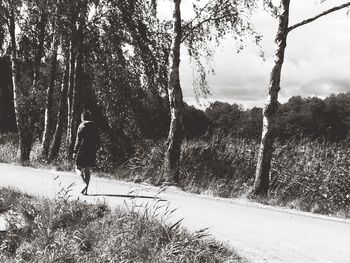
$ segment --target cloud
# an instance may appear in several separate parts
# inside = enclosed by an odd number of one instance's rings
[[[321,96],[327,96],[332,93],[336,93],[349,92],[350,90],[350,80],[348,79],[339,79],[323,78],[319,78],[321,79],[316,79],[309,82],[303,85],[302,85],[301,89],[304,94],[310,96],[318,95]]]

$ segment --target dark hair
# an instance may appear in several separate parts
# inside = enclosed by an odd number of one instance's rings
[[[81,115],[82,119],[85,121],[92,121],[92,115],[91,111],[87,110],[84,110]]]

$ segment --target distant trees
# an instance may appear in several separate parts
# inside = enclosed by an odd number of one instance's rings
[[[316,140],[339,141],[349,138],[350,134],[350,93],[341,93],[339,94],[333,94],[323,100],[316,97],[303,98],[299,96],[295,96],[291,98],[285,103],[279,104],[279,108],[275,118],[273,127],[275,138],[282,141],[291,140],[301,140],[305,139]],[[262,120],[263,116],[261,108],[244,109],[236,104],[230,104],[217,101],[211,104],[205,111],[205,116],[208,121],[208,130],[215,131],[216,130],[232,136],[250,139],[260,139],[262,128]]]
[[[338,141],[346,139],[350,134],[349,116],[350,112],[350,93],[341,93],[336,95],[331,95],[323,100],[315,97],[309,98],[302,98],[298,96],[290,98],[288,102],[280,105],[276,118],[274,130],[276,138],[283,140],[287,140],[291,138],[300,139],[307,138],[312,139],[322,139],[332,141]]]
[[[209,132],[210,125],[210,121],[206,115],[202,110],[198,109],[193,106],[188,106],[185,102],[184,110],[183,123],[184,131],[184,135],[186,139],[191,139],[198,138],[205,135]]]
[[[327,132],[327,137],[333,140],[340,140],[350,136],[350,92],[344,94],[332,95],[326,98],[325,101],[326,105],[326,109],[325,114],[327,114],[327,118],[325,127]]]
[[[205,110],[205,114],[208,119],[210,124],[210,128],[212,131],[216,129],[223,133],[228,134],[239,137],[253,139],[258,139],[261,133],[262,109],[254,107],[255,108],[244,110],[240,105],[234,104],[230,105],[230,104],[217,101],[213,103]]]
[[[214,126],[218,127],[225,132],[231,131],[229,132],[233,133],[237,133],[238,130],[240,125],[239,124],[243,111],[242,107],[236,104],[234,104],[230,105],[229,103],[225,103],[216,101],[216,102],[212,103],[205,111],[206,114],[208,118],[212,123]]]
[[[325,137],[325,134],[327,122],[326,109],[326,105],[324,101],[318,98],[310,98],[304,99],[299,96],[295,97],[292,97],[287,103],[283,104],[279,107],[278,115],[276,118],[276,127],[274,127],[276,135],[276,137],[285,138],[289,138],[293,137],[298,138],[310,137],[312,138]]]

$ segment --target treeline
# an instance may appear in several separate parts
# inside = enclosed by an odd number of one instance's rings
[[[274,130],[275,136],[281,140],[294,139],[323,139],[331,141],[339,141],[350,137],[350,92],[331,95],[323,100],[316,97],[303,98],[299,96],[292,97],[286,103],[280,104],[275,124]],[[243,107],[237,104],[232,104],[216,101],[209,106],[204,112],[193,107],[186,107],[185,120],[186,132],[187,138],[191,138],[220,131],[223,135],[231,135],[234,137],[253,139],[260,139],[262,126],[262,109],[257,107],[250,109],[243,109]]]

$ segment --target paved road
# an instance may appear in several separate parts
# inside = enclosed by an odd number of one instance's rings
[[[169,209],[178,208],[168,220],[174,221],[184,217],[183,226],[193,231],[209,227],[209,232],[217,239],[230,245],[251,262],[325,262],[350,263],[350,221],[324,217],[320,217],[306,213],[299,213],[294,211],[269,207],[250,203],[243,200],[231,200],[219,199],[185,193],[171,188],[159,194],[159,188],[99,178],[93,178],[91,183],[90,196],[83,196],[78,193],[83,186],[77,176],[72,173],[36,169],[5,164],[0,164],[0,186],[10,186],[35,195],[54,198],[58,191],[74,183],[69,193],[75,198],[79,198],[88,202],[106,201],[111,207],[138,205],[143,207],[146,205],[155,207],[169,205]],[[168,201],[160,201],[155,199],[139,198],[129,199],[122,195],[159,197]]]

